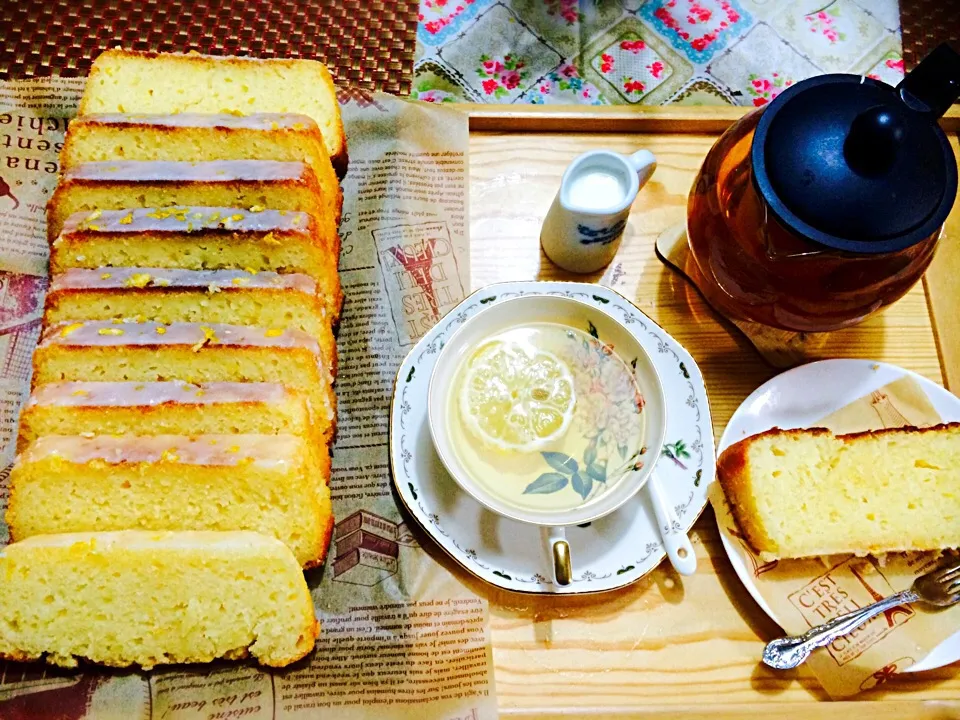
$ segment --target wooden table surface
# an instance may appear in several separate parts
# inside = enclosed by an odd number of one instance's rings
[[[699,565],[696,575],[682,580],[665,564],[640,581],[619,591],[583,597],[540,597],[501,592],[454,569],[467,585],[490,600],[491,632],[499,703],[504,714],[528,717],[604,717],[741,718],[761,712],[775,718],[846,717],[960,717],[960,664],[920,674],[903,674],[850,702],[829,702],[810,671],[777,672],[757,664],[762,646],[780,632],[741,586],[720,545],[712,511],[708,508],[695,526],[692,537]],[[539,228],[569,160],[581,152],[604,147],[628,153],[645,146],[658,156],[658,172],[637,199],[620,253],[602,280],[624,293],[692,352],[706,380],[717,438],[740,401],[775,373],[739,333],[715,314],[681,277],[663,266],[653,252],[657,234],[683,220],[691,181],[717,135],[682,133],[635,134],[642,129],[677,128],[668,113],[654,114],[646,124],[633,119],[629,135],[615,122],[572,125],[592,130],[616,128],[620,132],[554,133],[537,131],[543,124],[527,113],[514,119],[474,118],[470,149],[471,274],[473,288],[504,280],[557,279],[600,281],[602,275],[574,276],[558,270],[543,255],[538,244]],[[833,334],[819,356],[871,358],[901,365],[942,384],[946,375],[960,381],[960,348],[955,315],[958,301],[953,279],[960,268],[960,245],[945,241],[927,280],[944,327],[952,328],[952,336],[943,342],[948,372],[942,368],[923,283],[884,313],[854,328]],[[726,109],[700,126],[713,132],[740,114]],[[960,213],[954,212],[947,235],[960,236]]]

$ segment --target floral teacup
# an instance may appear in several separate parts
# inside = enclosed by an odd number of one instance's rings
[[[430,430],[438,457],[459,487],[492,512],[511,519],[540,526],[557,585],[567,585],[572,577],[572,563],[564,527],[592,522],[617,510],[645,485],[663,448],[666,417],[664,394],[654,364],[636,339],[612,314],[577,300],[546,294],[524,296],[491,305],[470,318],[444,345],[431,376],[428,401]],[[535,492],[579,492],[583,502],[568,506],[536,508],[513,503],[485,488],[464,465],[448,420],[451,395],[454,391],[460,363],[488,339],[513,328],[545,324],[577,331],[570,336],[585,338],[572,341],[568,352],[556,352],[569,367],[577,388],[575,414],[567,433],[579,433],[586,449],[572,457],[558,452],[537,452],[523,462],[543,462],[544,477],[559,487],[539,489]],[[634,382],[604,370],[602,355],[615,354],[632,373]]]

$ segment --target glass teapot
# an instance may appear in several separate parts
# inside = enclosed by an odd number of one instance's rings
[[[901,297],[919,280],[933,258],[934,250],[957,193],[957,166],[951,146],[936,121],[960,94],[960,55],[944,44],[927,57],[896,87],[858,75],[834,74],[812,78],[793,85],[766,106],[745,116],[723,134],[707,155],[688,199],[687,235],[692,257],[687,269],[712,304],[728,316],[794,331],[825,331],[850,326]]]

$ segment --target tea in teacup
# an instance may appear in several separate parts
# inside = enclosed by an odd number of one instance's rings
[[[538,322],[510,327],[487,338],[465,352],[452,382],[445,415],[451,444],[460,464],[475,483],[502,502],[520,509],[538,511],[567,511],[591,504],[615,486],[628,473],[644,466],[644,402],[632,368],[612,348],[587,332],[557,323]]]

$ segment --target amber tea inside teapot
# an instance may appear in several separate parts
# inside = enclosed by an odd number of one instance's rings
[[[727,315],[793,331],[827,331],[854,324],[901,297],[918,281],[928,266],[957,192],[957,165],[950,144],[937,121],[960,94],[960,55],[943,44],[920,63],[896,88],[870,78],[845,74],[822,75],[793,85],[766,106],[747,115],[725,132],[709,152],[689,196],[687,233],[692,259],[687,269],[712,304]]]

